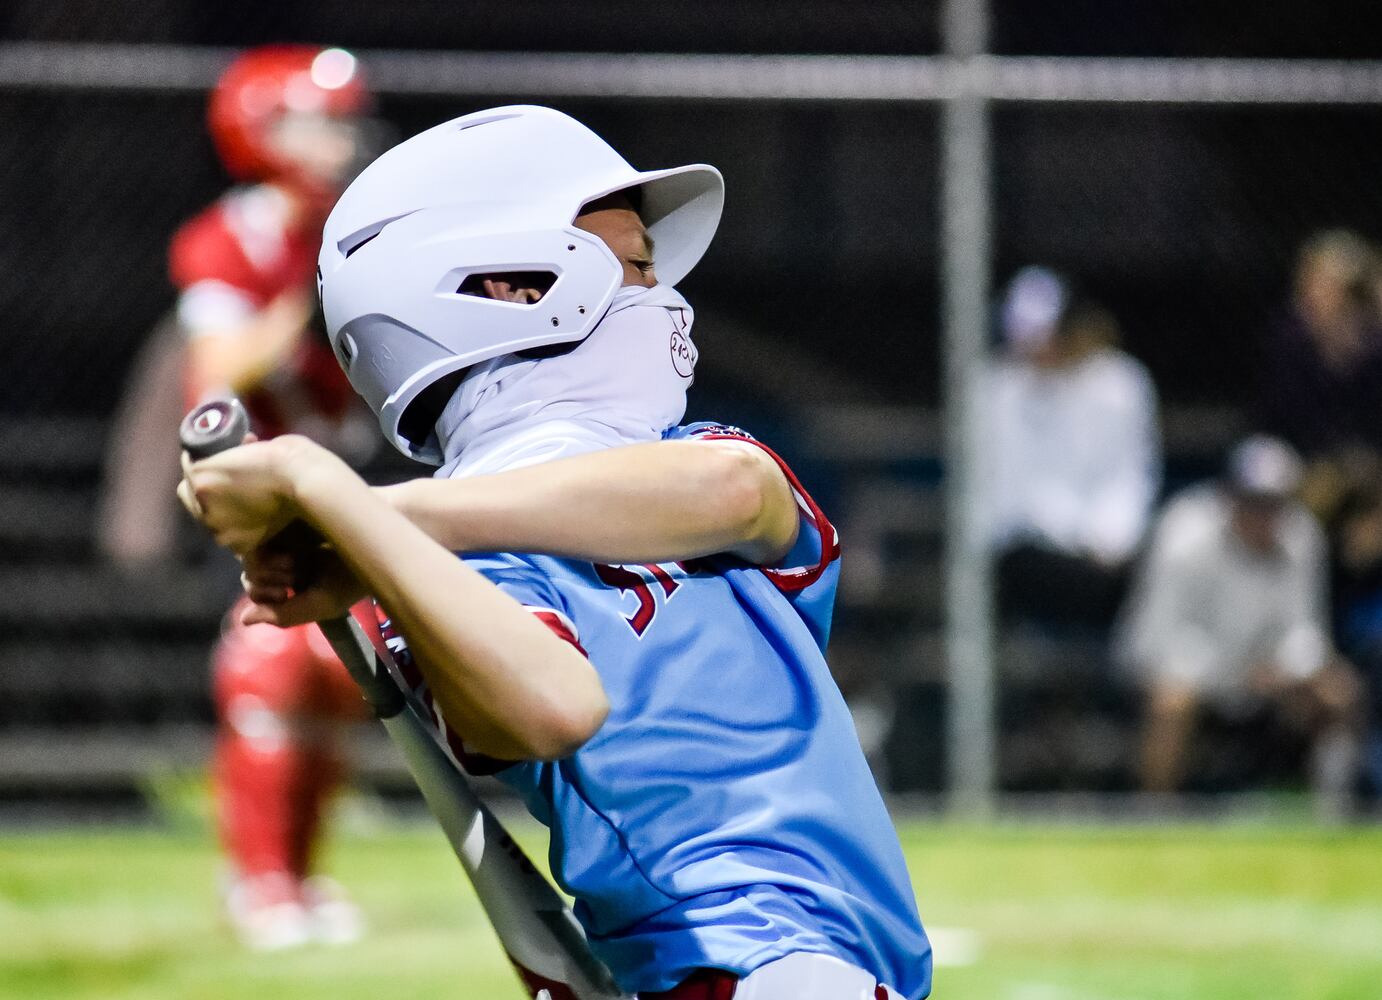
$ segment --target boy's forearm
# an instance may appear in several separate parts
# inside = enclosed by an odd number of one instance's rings
[[[459,480],[418,480],[382,490],[388,502],[446,548],[456,551],[520,551],[611,563],[665,562],[729,552],[754,562],[769,563],[787,553],[795,539],[798,515],[789,485],[770,458],[751,445],[734,442],[661,442],[612,449],[499,474]]]
[[[367,589],[387,608],[406,639],[445,717],[476,751],[507,759],[556,758],[571,752],[598,727],[607,705],[591,664],[520,605],[433,541],[402,515],[391,509],[343,467],[307,475],[297,490],[302,516],[327,538]]]

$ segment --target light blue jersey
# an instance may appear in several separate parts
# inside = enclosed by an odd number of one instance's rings
[[[668,990],[697,968],[720,968],[742,975],[792,952],[822,952],[853,963],[913,1000],[929,994],[932,962],[896,834],[862,754],[847,708],[823,660],[838,574],[838,542],[833,527],[785,467],[802,511],[801,537],[781,569],[758,569],[729,557],[647,566],[601,566],[550,557],[510,554],[468,555],[464,560],[582,649],[600,675],[612,709],[601,730],[572,756],[557,763],[488,764],[551,831],[550,865],[598,954],[628,991]],[[750,438],[734,428],[704,424],[668,431],[668,438]],[[453,733],[450,742],[469,769],[480,770],[486,762],[465,755]]]

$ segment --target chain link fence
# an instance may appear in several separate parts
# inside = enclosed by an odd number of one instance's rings
[[[973,76],[948,60],[628,59],[442,52],[448,46],[507,48],[490,23],[468,34],[450,23],[422,40],[417,24],[446,21],[443,5],[415,4],[392,25],[346,18],[339,34],[346,43],[440,51],[362,53],[380,86],[379,113],[403,135],[476,108],[516,100],[552,103],[588,122],[642,168],[704,159],[723,169],[730,190],[724,225],[711,254],[687,282],[703,364],[690,415],[741,422],[783,450],[840,525],[847,555],[832,658],[875,763],[897,790],[939,790],[945,775],[940,400],[940,103]],[[8,318],[6,391],[0,397],[0,705],[0,759],[21,760],[36,728],[149,734],[208,723],[205,650],[226,597],[191,568],[134,584],[99,564],[91,540],[104,437],[135,354],[174,301],[164,262],[169,234],[227,186],[203,128],[204,86],[228,49],[0,49],[0,116],[8,125],[0,173],[0,307]],[[1299,249],[1315,233],[1346,228],[1368,241],[1382,238],[1381,73],[1373,66],[1259,65],[1251,79],[1226,66],[981,60],[992,93],[994,288],[1030,264],[1056,268],[1114,320],[1123,348],[1146,366],[1156,386],[1164,461],[1160,497],[1217,473],[1229,448],[1271,409],[1269,330],[1290,304]],[[1135,787],[1140,692],[1111,666],[1108,633],[1007,624],[999,637],[1000,784],[1007,790]],[[903,42],[879,43],[883,23],[910,5],[886,5],[839,43],[760,39],[757,25],[795,21],[766,10],[741,24],[740,42],[686,41],[700,51],[935,52],[935,25],[910,21]],[[290,4],[252,36],[167,1],[171,40],[226,44],[331,33],[305,5]],[[1139,47],[1131,35],[1093,50],[1059,45],[1061,22],[1012,33],[1009,4],[996,10],[998,48],[1009,53],[1179,54],[1175,38]],[[608,11],[576,48],[588,52],[643,48]],[[45,5],[27,4],[10,13],[13,35],[62,38]],[[1323,35],[1293,51],[1264,41],[1249,54],[1322,56],[1333,52]],[[110,42],[149,42],[138,25],[123,33],[106,24]],[[1272,778],[1249,766],[1224,788]],[[1280,99],[1309,92],[1311,104],[1286,107]],[[825,10],[814,26],[849,20]]]
[[[1000,287],[1022,267],[1041,263],[1069,277],[1084,298],[1108,310],[1121,346],[1149,371],[1158,396],[1162,464],[1157,503],[1130,570],[1132,588],[1123,601],[1124,625],[1150,576],[1157,514],[1223,472],[1232,449],[1250,434],[1269,431],[1293,445],[1307,462],[1306,496],[1331,544],[1334,636],[1376,698],[1376,664],[1341,622],[1375,597],[1375,523],[1343,512],[1348,503],[1370,510],[1378,489],[1371,470],[1379,435],[1360,426],[1367,410],[1352,395],[1362,384],[1378,390],[1377,263],[1367,248],[1347,282],[1329,291],[1357,325],[1359,349],[1323,382],[1317,378],[1322,336],[1302,337],[1304,248],[1354,233],[1361,249],[1382,236],[1382,195],[1371,181],[1382,160],[1375,138],[1382,116],[1380,106],[1005,105],[995,112],[996,277]],[[1006,732],[999,778],[1006,788],[1134,788],[1146,780],[1150,682],[1118,659],[1120,633],[1059,626],[1033,632],[1029,623],[1007,621],[1000,659],[1000,732]],[[1207,720],[1197,726],[1200,755],[1187,761],[1181,787],[1210,791],[1306,782],[1309,729],[1237,705],[1223,712],[1206,693]],[[1321,494],[1321,481],[1341,478],[1351,499]],[[999,605],[1008,564],[999,561]]]

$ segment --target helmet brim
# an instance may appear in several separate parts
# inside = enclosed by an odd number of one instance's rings
[[[636,172],[634,179],[595,195],[590,200],[622,190],[638,187],[641,193],[641,216],[655,244],[656,270],[660,284],[676,285],[695,267],[709,246],[718,227],[724,204],[724,182],[719,170],[707,164],[693,164],[669,169]]]

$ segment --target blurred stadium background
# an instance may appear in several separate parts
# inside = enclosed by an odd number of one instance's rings
[[[1060,269],[1116,318],[1124,348],[1150,370],[1160,401],[1164,496],[1211,475],[1259,415],[1265,332],[1290,298],[1297,248],[1322,229],[1382,237],[1382,12],[1362,1],[1166,4],[872,3],[645,4],[288,2],[220,7],[186,1],[9,0],[0,11],[0,220],[0,311],[6,318],[0,447],[0,920],[31,961],[0,960],[0,992],[17,996],[282,996],[347,995],[322,955],[270,973],[238,962],[211,929],[212,850],[192,801],[211,737],[207,650],[234,582],[189,539],[187,561],[134,579],[100,561],[94,543],[103,455],[128,372],[174,299],[164,271],[168,234],[226,186],[204,128],[205,91],[237,47],[279,40],[332,42],[355,50],[379,95],[380,113],[404,135],[477,107],[521,101],[553,104],[589,123],[640,167],[703,160],[724,171],[730,197],[717,243],[683,288],[697,309],[701,365],[690,414],[738,422],[781,449],[839,525],[847,554],[831,659],[879,772],[905,820],[924,918],[965,926],[985,943],[970,970],[938,975],[938,994],[1041,1000],[1191,996],[1377,997],[1382,931],[1375,831],[1318,831],[1305,820],[1306,748],[1249,726],[1214,734],[1216,765],[1179,801],[1135,798],[1139,694],[1109,663],[1106,631],[996,626],[987,557],[972,512],[981,365],[1003,284],[1029,263]],[[379,800],[409,805],[407,779],[379,739],[364,744],[342,877],[374,877],[375,923],[468,920],[430,887],[413,910],[401,879],[385,893],[369,838],[412,872],[415,834],[380,825]],[[155,873],[164,861],[201,885],[150,895],[87,870],[90,856],[126,856]],[[1230,823],[1145,830],[1049,827],[1072,818],[1116,823],[1129,817]],[[1040,816],[1019,829],[936,826],[924,819],[950,806],[963,818]],[[184,945],[217,976],[186,979],[176,954]],[[447,947],[439,935],[402,952],[435,965]],[[444,869],[434,838],[415,849]],[[76,916],[89,891],[99,917]],[[150,827],[104,834],[116,821]]]

